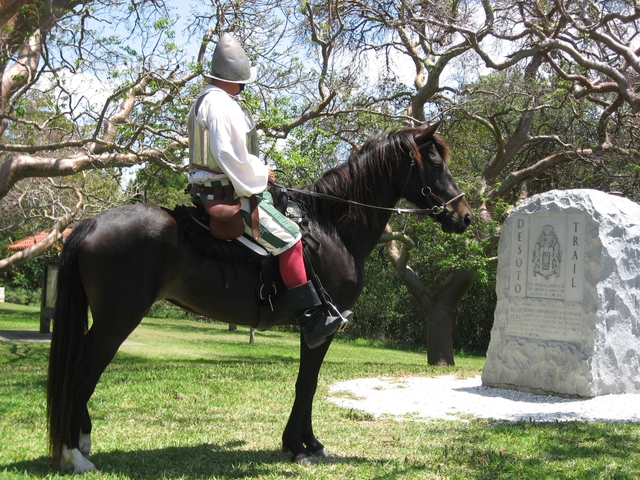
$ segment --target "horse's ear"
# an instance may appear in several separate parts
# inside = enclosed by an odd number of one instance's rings
[[[424,127],[422,131],[416,135],[416,139],[417,143],[422,143],[427,140],[432,138],[439,126],[441,122],[437,122],[437,123]]]

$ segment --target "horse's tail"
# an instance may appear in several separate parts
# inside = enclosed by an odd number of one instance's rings
[[[73,402],[74,384],[83,344],[84,335],[88,328],[88,300],[81,281],[78,263],[79,246],[94,226],[96,220],[88,219],[78,224],[66,241],[59,261],[58,282],[48,373],[47,390],[47,413],[49,440],[49,452],[54,463],[59,465],[64,443],[70,447],[72,434],[71,429],[74,407]]]

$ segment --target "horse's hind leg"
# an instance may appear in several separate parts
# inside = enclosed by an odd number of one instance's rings
[[[327,351],[331,343],[331,339],[315,349],[310,349],[301,337],[300,366],[296,386],[296,394],[292,410],[282,438],[283,442],[283,449],[292,452],[292,461],[305,464],[315,462],[312,455],[323,456],[329,456],[322,443],[318,441],[313,432],[312,421],[312,410],[313,398],[316,391],[319,371]]]
[[[79,438],[79,449],[82,454],[85,458],[89,457],[91,450],[91,434],[92,426],[88,408],[85,404],[84,413],[82,423],[81,432]]]
[[[63,446],[61,462],[61,467],[65,469],[72,469],[76,473],[95,470],[94,464],[88,460],[91,449],[91,421],[86,403],[82,413],[81,427],[78,438],[78,446],[74,447],[75,440],[72,435],[70,447]],[[76,431],[76,423],[75,418],[72,422],[73,426],[73,431]]]
[[[73,400],[74,410],[71,425],[71,444],[63,452],[61,467],[68,469],[73,469],[75,473],[95,470],[95,466],[86,457],[90,454],[91,444],[91,422],[87,406],[89,400],[102,374],[117,352],[119,347],[138,324],[140,320],[134,321],[126,328],[117,330],[102,328],[94,315],[94,324],[86,335],[86,341],[75,381]]]

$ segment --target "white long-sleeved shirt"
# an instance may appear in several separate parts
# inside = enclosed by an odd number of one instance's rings
[[[260,161],[258,157],[248,152],[247,145],[247,133],[252,130],[253,126],[250,119],[237,102],[223,90],[216,86],[208,85],[203,92],[204,97],[201,101],[195,116],[196,123],[208,132],[210,152],[216,164],[206,166],[222,171],[225,177],[233,184],[236,194],[241,197],[246,197],[262,192],[266,189],[269,173],[268,167]],[[213,180],[218,180],[222,177],[203,170],[197,170],[191,169],[189,176],[190,183],[203,183]]]

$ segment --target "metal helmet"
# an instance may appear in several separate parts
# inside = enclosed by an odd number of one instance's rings
[[[256,80],[257,74],[255,67],[250,67],[248,58],[243,48],[233,35],[226,33],[219,38],[219,40],[213,54],[211,65],[211,73],[202,75],[208,79],[214,79],[232,83],[243,84],[251,83]]]

